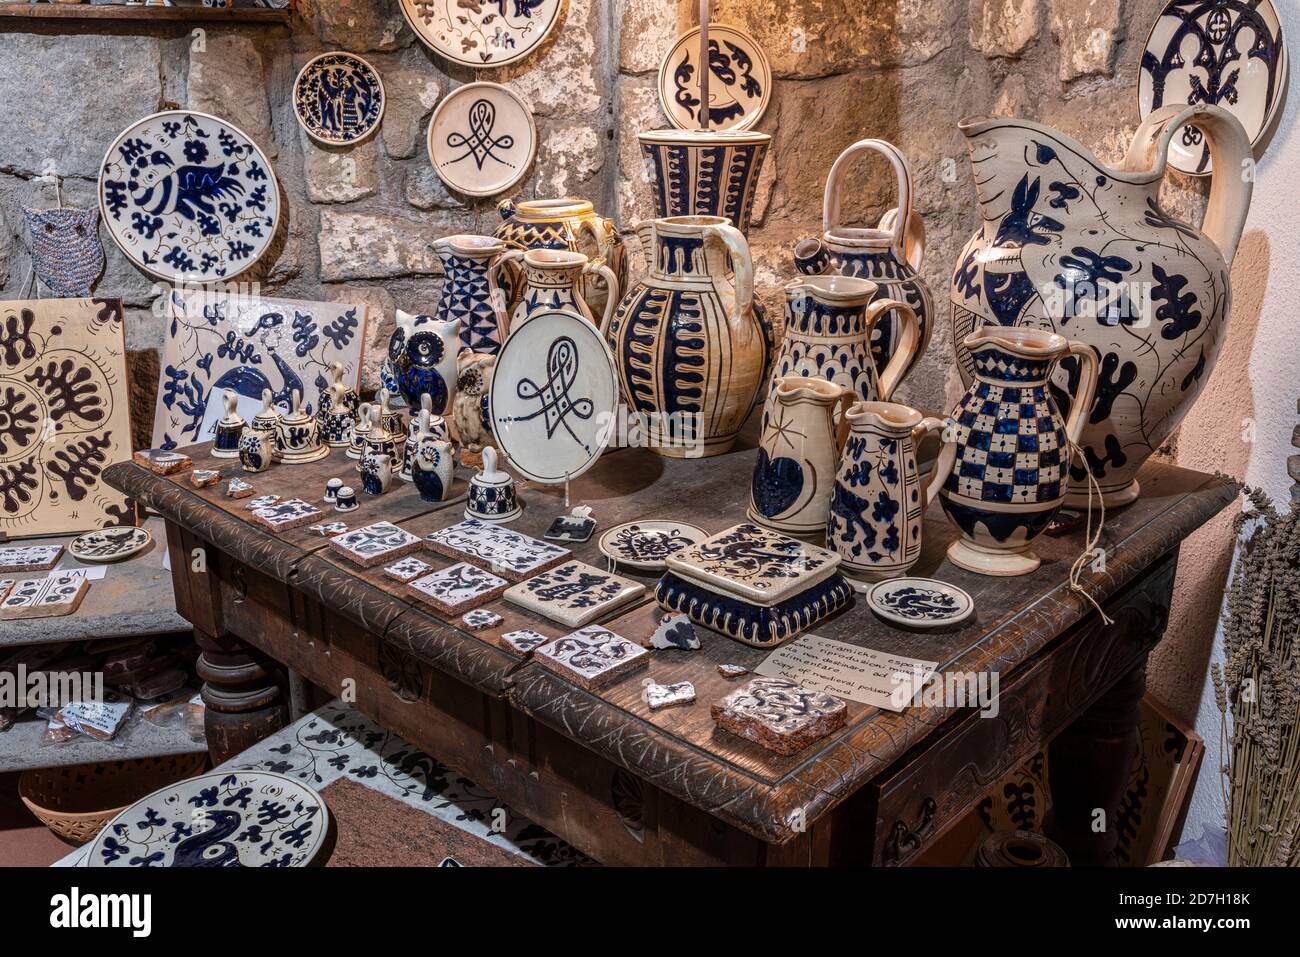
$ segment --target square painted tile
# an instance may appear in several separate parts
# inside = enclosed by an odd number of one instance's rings
[[[494,524],[475,519],[468,519],[425,537],[425,544],[428,549],[454,559],[471,561],[511,581],[521,581],[533,574],[555,566],[571,555],[569,550]]]
[[[299,499],[291,499],[260,509],[253,510],[251,514],[254,521],[274,532],[280,533],[305,525],[318,519],[323,513],[316,505]]]
[[[759,677],[736,689],[710,708],[712,716],[719,727],[783,755],[791,755],[844,726],[847,719],[847,706],[844,701],[823,692],[810,690],[785,679]]]
[[[330,539],[329,546],[332,553],[340,556],[362,567],[371,567],[409,555],[420,548],[421,539],[390,522],[381,522],[356,529]]]
[[[471,631],[479,631],[497,626],[504,620],[503,616],[487,609],[480,609],[470,610],[461,616],[462,626]]]
[[[411,595],[448,614],[460,614],[497,597],[509,586],[509,582],[466,562],[462,562],[447,568],[430,574],[416,580],[407,586]]]
[[[553,640],[552,638],[532,630],[522,629],[500,635],[497,640],[499,645],[522,656],[527,657],[539,647]]]
[[[0,547],[0,572],[40,571],[52,569],[63,554],[64,545],[38,545],[36,546],[12,546]]]
[[[54,577],[29,579],[16,584],[0,604],[0,620],[53,617],[68,615],[76,611],[90,586],[90,582],[82,577]]]
[[[578,628],[626,604],[644,593],[645,585],[577,561],[570,561],[510,588],[505,594],[507,601],[572,628]]]
[[[540,647],[534,652],[534,660],[583,688],[593,690],[611,684],[648,663],[650,654],[644,648],[601,626],[588,626]]]
[[[407,557],[383,569],[385,575],[403,583],[408,583],[432,571],[433,566],[415,557]]]

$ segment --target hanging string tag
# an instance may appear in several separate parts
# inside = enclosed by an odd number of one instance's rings
[[[1096,477],[1082,450],[1077,444],[1070,442],[1068,446],[1071,460],[1077,456],[1088,477],[1088,503],[1086,517],[1084,549],[1074,562],[1070,570],[1069,581],[1071,590],[1084,598],[1096,609],[1104,624],[1109,625],[1114,623],[1094,597],[1082,586],[1081,579],[1084,570],[1090,563],[1094,562],[1105,524],[1105,506]],[[1099,518],[1095,533],[1092,528],[1094,497],[1098,503]]]

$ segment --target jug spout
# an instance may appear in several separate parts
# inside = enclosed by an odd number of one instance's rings
[[[824,243],[820,238],[813,237],[801,240],[794,245],[793,254],[795,267],[800,273],[810,276],[826,275],[831,271],[832,265],[828,251]]]

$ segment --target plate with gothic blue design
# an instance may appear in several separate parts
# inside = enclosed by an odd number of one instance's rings
[[[86,857],[86,867],[301,867],[309,864],[322,847],[330,824],[325,802],[316,791],[288,777],[266,771],[224,771],[188,779],[151,793],[117,815],[99,834]]]
[[[385,89],[379,73],[368,61],[354,54],[343,52],[326,52],[310,60],[299,73],[294,84],[294,110],[299,123],[312,139],[327,146],[349,145],[363,141],[377,129],[383,116],[385,104]]]
[[[1288,74],[1287,55],[1280,20],[1271,0],[1170,0],[1157,18],[1142,54],[1139,78],[1139,112],[1142,119],[1163,106],[1207,103],[1221,106],[1240,120],[1257,152],[1269,135],[1284,100]],[[1188,125],[1174,135],[1169,148],[1169,165],[1183,172],[1201,176],[1212,172],[1208,143],[1198,129]]]
[[[278,183],[270,162],[259,147],[241,130],[216,116],[186,110],[167,110],[141,119],[121,133],[106,152],[97,185],[102,216],[113,240],[133,264],[153,276],[175,283],[205,283],[232,279],[252,267],[269,248],[280,218]]]
[[[934,579],[909,577],[891,579],[878,583],[867,592],[867,599],[872,611],[887,622],[917,629],[927,629],[947,627],[962,622],[974,612],[974,602],[970,595],[960,588]]]

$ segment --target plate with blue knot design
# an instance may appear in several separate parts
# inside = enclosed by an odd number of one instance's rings
[[[888,622],[910,628],[925,629],[948,627],[964,621],[974,612],[974,602],[970,595],[960,588],[934,579],[905,577],[887,580],[876,584],[867,592],[867,600],[873,612]]]

